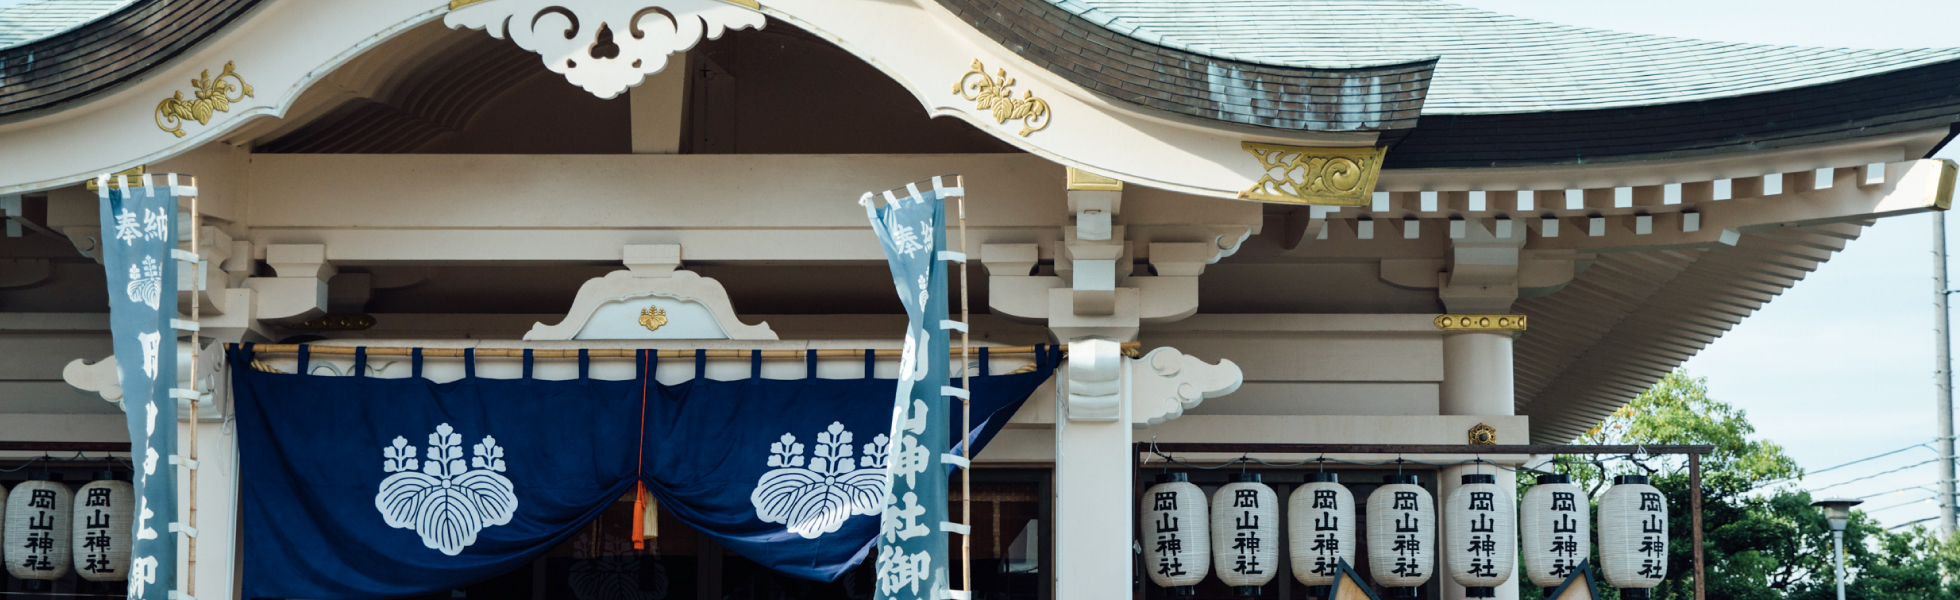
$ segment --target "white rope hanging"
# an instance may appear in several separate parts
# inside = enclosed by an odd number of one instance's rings
[[[1436,537],[1433,498],[1428,491],[1417,485],[1417,478],[1412,475],[1392,475],[1384,477],[1384,485],[1373,491],[1368,500],[1367,533],[1370,569],[1376,582],[1388,588],[1388,597],[1415,597],[1417,587],[1426,583],[1435,572],[1434,545]]]
[[[30,587],[42,586],[42,582],[56,580],[68,574],[71,566],[71,523],[70,516],[72,496],[66,485],[45,479],[46,474],[35,474],[37,478],[17,485],[7,499],[4,531],[5,549],[4,556],[9,574],[30,583]]]
[[[1211,529],[1214,566],[1220,580],[1233,587],[1237,596],[1259,596],[1261,587],[1272,580],[1277,572],[1278,536],[1278,502],[1276,493],[1262,482],[1259,474],[1241,473],[1233,476],[1233,481],[1219,488],[1212,497]]]
[[[1508,492],[1497,484],[1495,476],[1490,474],[1464,474],[1460,486],[1447,497],[1447,560],[1452,580],[1466,588],[1466,598],[1491,598],[1496,596],[1496,588],[1509,580],[1516,566],[1517,544],[1516,511]]]
[[[1533,585],[1550,588],[1560,585],[1573,573],[1579,563],[1591,555],[1590,499],[1583,490],[1572,484],[1568,476],[1560,474],[1539,475],[1536,485],[1526,492],[1521,502],[1521,542],[1526,576]]]
[[[1665,497],[1658,489],[1648,484],[1648,478],[1643,475],[1625,475],[1614,477],[1615,484],[1602,495],[1599,508],[1599,540],[1603,575],[1611,585],[1621,589],[1621,598],[1628,600],[1644,600],[1650,597],[1650,589],[1658,586],[1666,577],[1668,552],[1668,512]]]
[[[1159,483],[1146,490],[1142,497],[1138,514],[1142,519],[1144,566],[1153,582],[1165,588],[1168,596],[1183,597],[1195,595],[1195,587],[1209,572],[1210,539],[1206,499],[1201,489],[1188,481],[1185,473],[1166,473],[1157,478]]]
[[[113,479],[113,473],[99,473],[96,480],[85,485],[76,492],[71,540],[74,566],[78,575],[85,580],[99,582],[123,581],[127,579],[133,539],[135,499],[132,485],[128,482]]]
[[[1288,515],[1289,553],[1293,574],[1301,584],[1315,588],[1333,585],[1339,561],[1354,562],[1355,505],[1351,492],[1339,482],[1336,473],[1309,473],[1305,483],[1294,490],[1289,499]],[[1310,590],[1309,596],[1327,597],[1328,590]]]

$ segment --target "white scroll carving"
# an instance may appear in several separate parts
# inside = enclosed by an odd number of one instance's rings
[[[521,47],[540,54],[547,68],[601,98],[611,98],[667,67],[669,55],[688,50],[704,38],[717,39],[729,29],[762,28],[766,20],[761,12],[719,0],[501,0],[473,3],[451,11],[443,21],[452,28],[482,29],[499,39],[510,39]]]
[[[1243,384],[1243,374],[1240,368],[1229,360],[1221,359],[1214,365],[1182,353],[1175,348],[1160,347],[1135,360],[1129,377],[1133,402],[1131,422],[1155,425],[1179,417],[1185,411],[1196,407],[1206,399],[1220,397],[1236,391]]]

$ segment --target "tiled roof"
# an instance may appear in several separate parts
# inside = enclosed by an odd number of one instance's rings
[[[1131,103],[1177,114],[1233,123],[1283,129],[1322,131],[1398,131],[1415,127],[1435,61],[1422,59],[1336,69],[1273,66],[1199,54],[1145,42],[1109,29],[1042,0],[936,0],[958,18],[1032,63],[1089,90]]]
[[[232,22],[262,0],[136,0],[113,3],[121,6],[104,14],[78,22],[39,38],[0,48],[0,118],[46,109],[88,97],[139,76],[170,61]],[[86,4],[88,0],[44,0],[10,8],[0,16],[32,6]]]
[[[1433,0],[1043,0],[1109,30],[1147,43],[1222,59],[1282,67],[1348,68],[1440,58],[1423,107],[1424,115],[1483,114],[1605,109],[1680,103],[1799,88],[1960,59],[1960,49],[1862,50],[1761,45],[1707,41],[1567,26],[1515,17]]]
[[[105,15],[133,1],[129,0],[31,0],[20,4],[0,8],[0,48],[8,48],[51,36],[76,27]]]

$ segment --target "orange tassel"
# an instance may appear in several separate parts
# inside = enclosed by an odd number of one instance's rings
[[[648,499],[648,491],[643,482],[636,483],[636,496],[633,516],[631,537],[635,550],[644,550],[645,542],[644,534],[645,518],[645,511]]]

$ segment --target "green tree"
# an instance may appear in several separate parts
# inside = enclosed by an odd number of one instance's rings
[[[1708,597],[1729,600],[1835,600],[1835,581],[1829,525],[1806,492],[1794,490],[1757,491],[1801,478],[1801,469],[1775,442],[1751,438],[1755,432],[1744,411],[1709,397],[1705,380],[1677,370],[1590,430],[1579,442],[1589,444],[1666,445],[1707,444],[1715,448],[1702,459],[1703,525]],[[1845,533],[1849,596],[1861,600],[1960,598],[1960,586],[1942,581],[1942,573],[1960,573],[1960,549],[1952,542],[1942,542],[1922,528],[1896,533],[1888,532],[1863,513],[1855,513]],[[1615,474],[1647,474],[1668,497],[1671,509],[1669,579],[1655,594],[1656,599],[1693,599],[1693,552],[1689,478],[1685,460],[1666,457],[1604,457],[1560,456],[1557,469],[1574,476],[1575,483],[1597,494]],[[1542,598],[1541,591],[1527,586],[1524,598]]]

